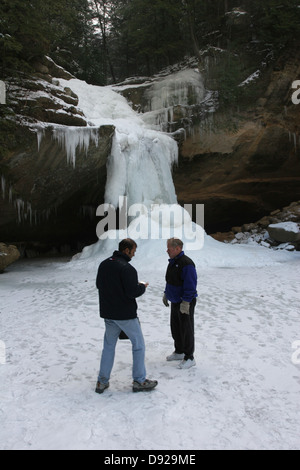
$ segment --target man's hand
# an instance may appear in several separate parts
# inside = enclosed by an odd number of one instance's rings
[[[148,282],[140,281],[139,284],[141,284],[145,285],[146,289],[149,285],[149,283]]]
[[[190,311],[190,303],[186,301],[182,301],[180,305],[180,312],[183,314],[185,314],[189,315]]]
[[[166,307],[170,306],[169,305],[168,299],[167,298],[165,293],[163,297],[163,302]]]

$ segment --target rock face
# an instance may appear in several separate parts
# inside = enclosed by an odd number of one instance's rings
[[[179,143],[180,152],[179,165],[174,170],[174,182],[179,204],[205,204],[205,228],[208,233],[229,230],[233,226],[252,222],[279,207],[283,207],[300,198],[300,105],[292,104],[292,82],[300,76],[300,49],[296,47],[282,55],[274,66],[263,95],[247,110],[235,117],[235,129],[230,124],[232,115],[216,111],[216,93],[203,86],[203,77],[195,69],[195,61],[187,61],[184,71],[177,67],[151,79],[143,77],[139,83],[128,81],[113,88],[123,94],[135,110],[141,113],[145,122],[156,129],[172,133]],[[81,239],[85,244],[96,240],[95,208],[103,202],[106,177],[106,160],[110,152],[114,130],[112,126],[100,127],[97,137],[91,131],[82,112],[78,108],[78,97],[69,89],[59,87],[52,77],[72,78],[69,74],[58,67],[48,58],[43,64],[36,64],[35,78],[18,82],[12,79],[9,89],[10,105],[15,117],[0,127],[0,176],[2,197],[0,197],[0,227],[2,240],[19,241],[37,240],[43,243],[71,243]],[[74,155],[75,137],[56,130],[60,127],[77,128],[76,134],[89,142],[88,151],[78,145]],[[222,125],[214,126],[215,119]],[[38,122],[46,123],[42,129]]]
[[[27,241],[39,240],[45,243],[64,245],[82,237],[84,241],[92,223],[96,228],[95,209],[103,199],[106,176],[106,168],[107,158],[110,152],[114,130],[114,126],[103,126],[98,129],[82,128],[77,129],[76,135],[86,134],[86,138],[89,143],[88,150],[77,146],[72,133],[64,135],[62,128],[60,138],[56,140],[54,127],[50,126],[35,132],[29,129],[20,129],[20,146],[16,147],[1,164],[5,164],[5,178],[2,174],[2,197],[0,201],[1,218],[0,223],[1,236],[6,240]],[[66,147],[70,146],[70,142],[65,142],[69,137],[75,152],[68,157]],[[42,132],[39,139],[38,132]],[[98,138],[92,139],[92,135]]]
[[[20,253],[16,247],[12,245],[7,245],[3,243],[0,243],[0,273],[1,273],[10,265],[19,259],[20,255]]]
[[[177,83],[177,92],[185,82],[186,93],[180,92],[175,97],[167,77],[161,76],[151,80],[143,78],[143,83],[125,83],[115,88],[130,101],[134,109],[144,114],[144,121],[159,124],[162,131],[174,132],[180,146],[179,166],[174,172],[174,182],[178,199],[181,204],[205,204],[205,228],[209,234],[219,230],[228,230],[234,225],[238,225],[255,220],[277,208],[288,204],[293,200],[300,198],[300,105],[294,105],[291,99],[293,81],[300,76],[300,49],[296,48],[285,52],[274,65],[266,81],[264,94],[245,111],[233,116],[216,110],[214,92],[208,93],[207,88],[217,89],[218,83],[206,83],[206,93],[201,92],[201,86],[195,87],[196,71],[188,80],[184,80],[184,75],[172,70],[174,82],[182,80],[181,85]],[[236,10],[229,19],[236,26],[245,27],[244,22],[250,18]],[[196,67],[195,63],[188,63],[186,67]],[[221,53],[216,50],[208,53]],[[180,135],[179,129],[184,130]]]
[[[291,242],[292,243],[298,243],[300,240],[300,229],[298,224],[294,222],[282,222],[284,223],[270,224],[268,230],[270,237],[274,239],[275,241],[283,243]]]
[[[248,122],[236,135],[216,135],[214,139],[207,137],[206,144],[202,143],[202,153],[191,157],[191,152],[197,151],[198,141],[191,149],[191,139],[183,143],[182,156],[179,167],[175,173],[174,180],[178,198],[180,202],[205,204],[205,222],[207,231],[211,233],[217,229],[228,229],[233,225],[238,225],[256,219],[280,206],[290,203],[291,198],[300,198],[300,149],[296,148],[293,141],[294,137],[285,127],[276,123],[265,126],[258,122]],[[209,140],[213,142],[209,148]]]
[[[299,139],[300,113],[300,105],[293,104],[291,87],[294,80],[300,76],[300,52],[296,48],[282,55],[275,65],[265,93],[237,122],[237,130],[233,131],[227,130],[231,117],[226,115],[219,116],[225,130],[215,129],[211,126],[195,125],[193,133],[182,143],[180,165],[174,176],[174,180],[179,202],[205,204],[205,226],[209,233],[219,230],[228,230],[233,225],[237,225],[257,219],[277,208],[300,198],[300,143]]]
[[[111,149],[114,127],[110,125],[97,128],[88,127],[86,120],[81,110],[77,108],[79,98],[69,89],[60,87],[52,78],[50,74],[69,79],[72,76],[48,59],[42,64],[36,64],[36,75],[21,81],[11,80],[9,90],[9,102],[14,114],[12,118],[1,122],[0,135],[0,180],[0,231],[3,241],[18,242],[18,246],[27,247],[32,252],[31,244],[36,252],[48,251],[51,246],[64,247],[68,245],[77,251],[76,243],[81,240],[83,244],[96,241],[96,207],[103,201],[106,178],[106,162]]]

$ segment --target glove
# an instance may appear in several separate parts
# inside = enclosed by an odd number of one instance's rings
[[[164,294],[163,299],[162,299],[165,306],[168,307],[169,305],[168,298],[167,300],[166,294]]]
[[[186,314],[189,315],[190,305],[190,303],[186,301],[182,301],[180,305],[180,311],[182,314]]]

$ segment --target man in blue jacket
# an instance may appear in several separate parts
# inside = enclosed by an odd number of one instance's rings
[[[145,344],[140,324],[137,315],[137,304],[136,299],[145,293],[148,283],[139,283],[137,272],[130,264],[131,259],[134,258],[137,247],[136,243],[130,239],[125,239],[119,243],[119,250],[114,252],[112,256],[101,263],[99,267],[96,284],[99,291],[100,315],[105,320],[105,333],[103,350],[101,359],[100,370],[96,389],[96,393],[103,393],[109,386],[109,382],[115,356],[115,347],[121,332],[125,333],[132,343],[133,365],[132,373],[133,375],[133,392],[153,390],[157,385],[157,381],[153,381],[146,379],[145,359]]]
[[[194,357],[195,342],[194,339],[194,312],[196,304],[197,292],[197,274],[194,262],[190,258],[186,256],[183,250],[183,242],[177,238],[170,238],[167,243],[167,252],[169,256],[169,263],[166,274],[166,287],[163,299],[165,306],[169,306],[169,302],[171,302],[171,331],[175,346],[175,350],[171,355],[167,357],[167,361],[181,361],[178,367],[181,369],[188,369],[196,365]]]

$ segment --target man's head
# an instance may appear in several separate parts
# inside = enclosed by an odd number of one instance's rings
[[[135,255],[136,249],[137,249],[137,245],[135,241],[129,238],[122,240],[119,244],[119,251],[125,254],[130,258],[132,259]]]
[[[183,242],[179,239],[175,237],[170,239],[167,242],[167,252],[170,258],[172,259],[179,255],[182,252],[183,248]]]

